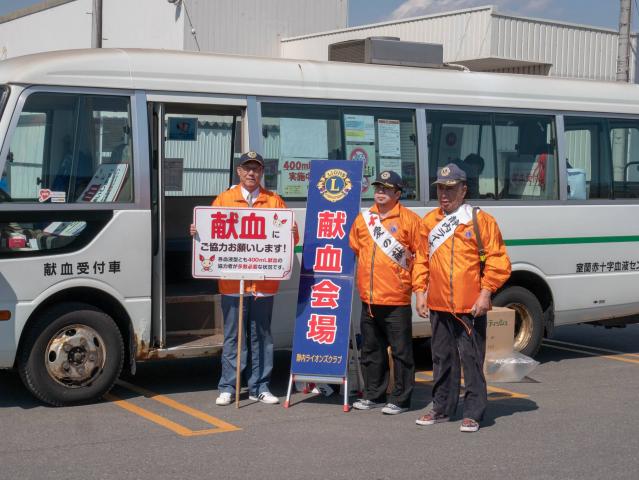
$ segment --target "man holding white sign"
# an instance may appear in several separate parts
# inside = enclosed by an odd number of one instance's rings
[[[416,420],[417,425],[429,425],[448,421],[455,412],[459,399],[461,372],[463,366],[465,388],[461,432],[474,432],[478,430],[487,404],[487,387],[483,372],[486,343],[487,313],[491,308],[491,295],[505,283],[510,276],[511,264],[497,223],[493,217],[463,202],[467,192],[467,177],[465,172],[453,162],[439,169],[435,183],[440,208],[431,211],[421,220],[420,243],[415,265],[416,281],[422,287],[417,295],[416,307],[420,316],[427,317],[429,310],[432,329],[431,347],[433,363],[433,409]]]
[[[409,408],[414,382],[414,365],[412,345],[412,318],[411,297],[413,290],[412,272],[413,256],[418,246],[420,217],[399,203],[403,185],[401,177],[395,171],[382,171],[373,183],[375,205],[357,216],[350,233],[350,246],[358,257],[357,272],[357,285],[362,302],[361,329],[363,343],[361,363],[365,386],[364,398],[352,404],[355,409],[368,410],[382,406],[382,413],[392,415],[402,413]],[[394,387],[388,398],[386,393],[389,382],[388,345],[393,358]]]
[[[270,329],[274,296],[277,292],[280,279],[288,278],[290,271],[282,271],[281,255],[286,255],[291,263],[294,254],[292,245],[284,240],[285,232],[280,236],[279,231],[293,232],[295,245],[299,239],[296,225],[293,220],[292,212],[284,210],[278,214],[277,209],[286,209],[286,205],[279,195],[262,187],[261,182],[264,171],[264,162],[261,156],[251,150],[241,156],[237,171],[240,183],[219,195],[212,203],[212,207],[224,207],[209,215],[208,223],[203,223],[201,229],[191,224],[190,234],[196,236],[196,245],[198,249],[194,263],[194,276],[207,276],[208,271],[219,278],[219,289],[222,296],[222,308],[224,319],[224,342],[222,356],[222,374],[218,385],[219,395],[215,403],[222,406],[230,404],[236,392],[237,376],[238,317],[241,303],[243,323],[247,326],[241,340],[242,347],[240,373],[249,364],[248,390],[250,399],[273,405],[280,401],[271,393],[268,386],[273,365],[273,343]],[[248,278],[258,276],[265,280],[237,280],[223,279],[231,277]],[[248,298],[240,303],[240,286],[241,282]],[[246,209],[265,209],[263,214]]]

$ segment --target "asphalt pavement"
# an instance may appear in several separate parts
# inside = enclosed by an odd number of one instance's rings
[[[14,372],[0,371],[0,479],[170,479],[181,478],[260,479],[431,479],[639,479],[638,441],[639,413],[635,405],[639,388],[639,325],[609,330],[586,325],[557,328],[553,339],[545,341],[537,359],[541,363],[523,382],[491,384],[489,408],[479,433],[459,433],[459,418],[447,423],[420,428],[414,421],[431,401],[430,364],[426,359],[419,362],[411,411],[395,416],[382,415],[379,410],[342,412],[342,397],[295,393],[290,409],[253,402],[244,393],[240,408],[215,406],[216,386],[220,371],[219,358],[140,364],[137,375],[119,382],[105,401],[94,404],[63,408],[46,407],[30,396]],[[277,352],[272,391],[282,399],[287,387],[290,352]]]

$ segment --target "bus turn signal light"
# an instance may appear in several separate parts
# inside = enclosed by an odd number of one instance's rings
[[[10,320],[11,316],[11,311],[7,310],[0,310],[0,321],[5,321]]]

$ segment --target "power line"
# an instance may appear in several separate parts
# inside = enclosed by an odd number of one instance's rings
[[[183,2],[187,19],[191,28],[191,33],[194,39],[197,49],[198,53],[199,52],[201,51],[197,36],[196,31],[191,20],[190,14],[189,14],[187,6],[187,0],[183,0]]]

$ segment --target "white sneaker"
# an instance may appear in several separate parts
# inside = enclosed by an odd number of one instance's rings
[[[217,397],[216,401],[216,405],[221,406],[226,406],[232,403],[232,397],[231,393],[227,392],[223,392]]]
[[[254,401],[258,401],[267,404],[277,404],[279,403],[279,399],[268,391],[266,391],[261,393],[257,396],[251,395],[249,395],[249,399]]]

